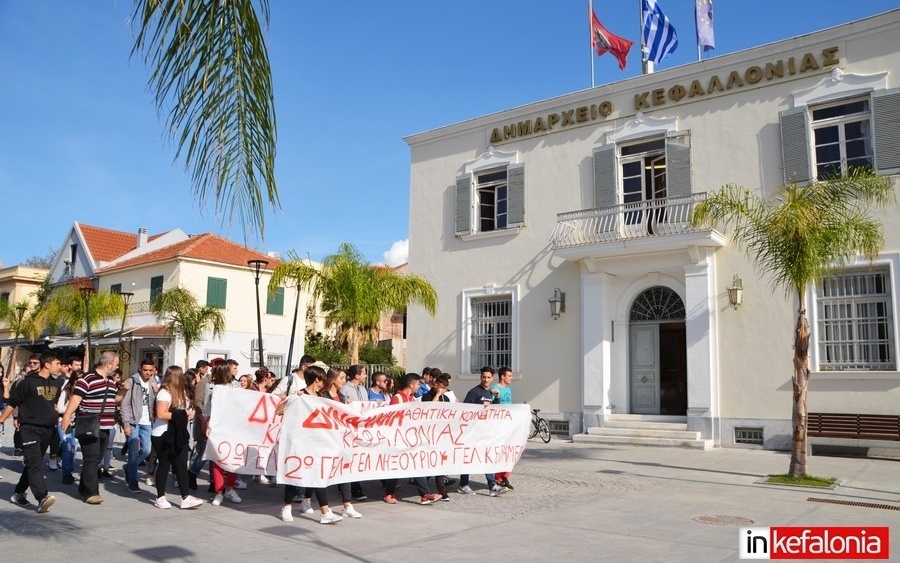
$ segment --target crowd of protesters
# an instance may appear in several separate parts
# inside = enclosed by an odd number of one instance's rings
[[[30,507],[29,488],[37,504],[37,513],[45,513],[57,500],[48,490],[45,477],[45,456],[49,453],[46,469],[61,472],[61,485],[76,485],[83,503],[96,506],[103,503],[99,482],[113,478],[114,441],[117,427],[125,438],[121,453],[127,460],[122,469],[126,491],[142,494],[141,483],[154,491],[156,509],[172,509],[166,493],[170,475],[174,475],[181,509],[195,509],[207,502],[195,495],[205,464],[208,473],[210,505],[241,504],[240,491],[249,487],[241,477],[204,458],[214,395],[223,386],[271,393],[281,400],[276,414],[282,414],[287,405],[301,395],[313,395],[345,403],[362,400],[391,405],[414,401],[458,402],[450,387],[452,377],[438,368],[425,368],[421,374],[407,373],[397,381],[380,371],[371,374],[371,388],[366,366],[355,365],[346,370],[328,367],[305,354],[296,370],[279,380],[263,366],[253,374],[239,375],[239,363],[232,359],[199,360],[192,370],[170,365],[161,376],[152,360],[142,361],[136,373],[123,380],[117,353],[106,350],[86,374],[80,358],[69,358],[64,364],[55,353],[32,354],[20,374],[6,374],[0,369],[3,396],[0,424],[14,418],[14,455],[23,459],[23,470],[10,501],[17,506]],[[303,514],[313,514],[312,500],[315,496],[322,524],[332,524],[347,518],[358,519],[363,516],[352,503],[368,500],[362,482],[350,482],[323,488],[303,488],[285,484],[280,519],[290,523],[295,502]],[[511,404],[512,371],[506,367],[499,369],[499,383],[493,384],[495,370],[486,366],[481,370],[480,383],[469,391],[462,402],[476,404]],[[457,481],[443,475],[409,478],[422,505],[451,500],[447,488]],[[485,475],[490,497],[512,490],[507,472]],[[398,478],[364,484],[378,487],[384,503],[397,504]],[[474,494],[468,475],[459,476],[458,494]],[[340,514],[333,511],[329,502],[330,488],[340,496]],[[251,478],[262,485],[275,485],[275,476],[261,475]],[[75,480],[76,452],[81,447],[81,472]],[[141,466],[146,474],[142,481],[139,474]],[[431,492],[429,481],[433,481],[436,493]]]

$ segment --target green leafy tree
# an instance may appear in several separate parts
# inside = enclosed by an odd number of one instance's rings
[[[136,0],[132,19],[135,37],[132,54],[138,53],[151,71],[149,85],[160,113],[167,115],[166,124],[177,146],[176,159],[183,156],[185,167],[191,173],[193,193],[202,204],[214,198],[216,213],[225,212],[230,224],[236,214],[244,228],[253,227],[263,234],[265,202],[276,208],[280,205],[275,178],[276,126],[272,79],[264,32],[269,20],[269,0]]]
[[[122,315],[124,307],[121,297],[117,294],[104,291],[91,293],[87,298],[80,288],[90,280],[76,279],[70,283],[53,289],[45,304],[36,308],[27,332],[33,340],[46,328],[53,334],[57,334],[60,330],[69,329],[76,331],[84,328],[83,333],[87,335],[87,322],[89,318],[92,333],[104,320]],[[92,364],[88,356],[89,352],[85,346],[84,366],[88,369]]]
[[[360,363],[367,364],[372,364],[392,366],[396,364],[396,360],[393,355],[391,346],[381,346],[371,343],[365,343],[360,345],[359,352]]]
[[[335,329],[340,343],[347,346],[351,364],[359,364],[359,347],[362,343],[374,341],[382,315],[386,312],[405,309],[409,304],[421,305],[433,316],[436,311],[438,298],[434,287],[424,278],[417,275],[401,274],[388,267],[371,265],[355,247],[348,243],[342,243],[337,253],[324,258],[321,270],[317,270],[308,264],[301,261],[293,260],[282,263],[273,273],[268,290],[273,291],[287,280],[296,280],[302,288],[309,290],[320,303],[327,325]]]
[[[305,348],[305,353],[313,357],[318,361],[321,361],[329,365],[349,365],[350,356],[347,351],[336,345],[333,339],[328,338],[320,332],[306,331]]]
[[[770,277],[774,286],[782,288],[788,297],[793,295],[798,306],[794,337],[794,350],[792,384],[792,447],[789,474],[795,477],[807,476],[807,395],[810,372],[808,359],[809,329],[805,305],[806,290],[859,254],[871,260],[875,258],[884,244],[883,226],[873,213],[873,209],[894,202],[894,193],[888,180],[863,169],[854,169],[847,175],[802,186],[793,185],[779,188],[771,199],[763,199],[746,189],[729,184],[698,204],[693,213],[693,222],[701,226],[730,228],[735,245],[743,248],[761,273]]]
[[[191,365],[189,361],[190,350],[199,342],[203,340],[205,331],[211,330],[214,338],[219,336],[225,331],[225,320],[222,310],[211,306],[200,306],[196,297],[188,289],[177,287],[161,293],[150,305],[150,310],[156,316],[157,320],[165,326],[169,335],[181,339],[185,345],[185,354],[184,363],[185,369]]]

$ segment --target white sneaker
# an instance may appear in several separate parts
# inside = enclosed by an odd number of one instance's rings
[[[267,476],[263,475],[259,475],[257,480],[260,484],[265,485],[269,485],[270,481]]]
[[[313,512],[311,504],[311,500],[305,498],[301,501],[300,508],[300,512],[303,514],[309,514]]]
[[[239,490],[243,490],[247,489],[248,485],[243,481],[239,478],[237,478],[235,482],[234,489]]]
[[[350,518],[357,519],[362,518],[362,514],[357,511],[353,508],[352,504],[348,504],[343,508],[342,514]]]
[[[293,522],[292,509],[292,505],[284,505],[281,511],[281,520],[285,522]]]
[[[190,509],[198,507],[202,505],[204,501],[190,495],[182,499],[180,506],[181,509]]]
[[[154,477],[148,476],[145,481],[145,483],[148,487],[152,487],[155,486],[155,482],[153,478]]]
[[[340,521],[343,519],[342,516],[336,514],[331,510],[321,516],[320,523],[323,524],[332,524]]]
[[[223,503],[224,499],[223,495],[221,494],[216,494],[211,504],[214,506],[219,506]]]
[[[161,509],[170,509],[172,506],[170,502],[164,497],[158,497],[154,503],[154,506]]]
[[[458,493],[461,494],[465,494],[469,495],[471,494],[475,494],[474,490],[468,485],[466,485],[458,487]]]
[[[236,491],[232,489],[225,492],[224,494],[224,498],[233,503],[238,504],[242,502],[241,498]]]
[[[495,484],[490,490],[490,496],[495,497],[504,493],[508,491],[507,487],[497,484]]]

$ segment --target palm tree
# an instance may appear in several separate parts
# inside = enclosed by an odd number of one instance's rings
[[[295,305],[287,359],[285,376],[289,376],[291,372],[293,352],[299,308],[301,288],[310,286],[318,271],[311,265],[311,261],[303,262],[293,250],[288,253],[288,261],[280,263],[273,271],[268,288],[269,295],[273,294],[279,287],[289,284],[296,288]]]
[[[359,362],[359,344],[374,340],[382,316],[385,312],[404,309],[410,304],[423,305],[432,316],[436,313],[437,295],[433,286],[422,276],[401,274],[388,267],[369,264],[358,250],[349,243],[342,243],[337,253],[324,258],[321,271],[298,260],[285,262],[274,270],[269,287],[271,292],[286,280],[293,280],[312,293],[319,300],[328,325],[338,330],[338,339],[348,346],[352,365]]]
[[[205,331],[211,330],[214,338],[219,336],[225,331],[225,320],[222,310],[211,306],[200,306],[196,297],[187,289],[180,287],[176,287],[160,294],[150,305],[150,309],[155,315],[158,321],[165,326],[169,335],[179,338],[185,342],[185,349],[184,368],[190,367],[189,358],[190,351],[196,343],[202,340]]]
[[[269,0],[136,0],[132,21],[136,38],[131,54],[139,53],[151,71],[149,85],[160,113],[167,114],[167,127],[178,147],[176,157],[184,156],[185,169],[190,169],[194,194],[202,205],[213,198],[216,212],[225,211],[230,225],[236,213],[244,228],[253,227],[262,235],[264,228],[264,185],[266,201],[275,209],[279,206],[274,169],[276,138],[276,126],[271,72],[263,31],[255,5],[266,27],[269,20]]]
[[[872,206],[880,207],[894,201],[894,193],[888,180],[865,169],[853,169],[848,174],[823,181],[815,181],[805,186],[792,185],[779,188],[770,200],[765,200],[746,189],[729,184],[697,205],[692,218],[695,224],[714,228],[720,226],[733,229],[732,239],[739,247],[743,247],[758,269],[772,278],[773,284],[796,298],[798,309],[795,329],[792,386],[792,447],[789,475],[799,477],[808,476],[806,455],[809,329],[805,305],[806,290],[859,254],[872,261],[885,243],[882,224],[872,213]]]
[[[84,335],[88,332],[88,318],[91,327],[98,327],[104,319],[122,316],[124,304],[118,294],[103,291],[92,293],[88,299],[80,289],[87,280],[75,278],[71,283],[58,287],[53,290],[44,306],[37,308],[32,316],[31,324],[23,332],[31,336],[32,340],[37,337],[44,327],[48,327],[53,335],[63,328],[76,329],[84,327]],[[88,370],[91,365],[90,350],[85,346],[84,366]]]

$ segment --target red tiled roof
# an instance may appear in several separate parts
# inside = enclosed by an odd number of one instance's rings
[[[79,223],[79,228],[90,253],[95,262],[109,262],[136,248],[138,239],[137,233],[129,233]],[[148,236],[148,241],[152,241],[162,234]]]
[[[189,239],[124,261],[99,270],[97,273],[106,273],[120,269],[152,263],[186,258],[246,267],[248,260],[259,259],[269,261],[265,269],[270,270],[280,264],[279,260],[210,233],[205,233]]]

